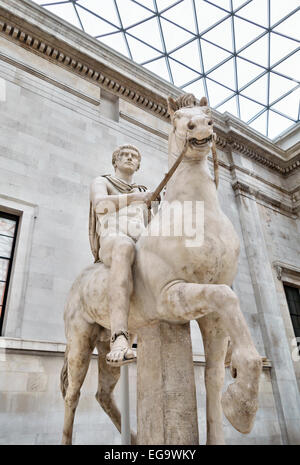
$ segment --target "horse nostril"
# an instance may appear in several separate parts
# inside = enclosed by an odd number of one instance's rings
[[[208,125],[213,125],[213,121],[211,120],[209,120],[208,123]]]
[[[194,124],[191,122],[188,123],[188,128],[189,130],[193,130],[195,128],[195,124]]]

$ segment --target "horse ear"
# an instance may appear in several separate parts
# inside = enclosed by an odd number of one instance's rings
[[[206,97],[202,97],[199,104],[201,106],[208,106],[208,101]]]
[[[171,119],[173,118],[174,112],[178,110],[178,106],[176,101],[171,97],[168,97],[167,102],[168,100],[168,112],[170,115]]]

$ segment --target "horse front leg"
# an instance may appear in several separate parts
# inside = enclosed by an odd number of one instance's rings
[[[228,344],[228,337],[220,324],[220,319],[217,314],[211,313],[197,320],[202,336],[205,354],[205,377],[206,401],[207,445],[221,445],[225,444],[223,428],[223,412],[221,402],[225,373],[225,360]]]
[[[262,361],[254,345],[244,317],[240,309],[238,298],[228,285],[199,284],[180,282],[174,282],[165,287],[161,294],[158,308],[161,318],[187,321],[201,318],[213,312],[219,316],[221,325],[232,341],[232,352],[231,371],[235,377],[235,382],[229,385],[222,397],[223,412],[232,425],[240,432],[245,434],[251,431],[258,406],[258,395],[259,383],[262,367]]]

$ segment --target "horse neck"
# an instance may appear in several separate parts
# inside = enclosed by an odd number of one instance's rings
[[[207,156],[198,161],[183,159],[167,185],[166,192],[166,200],[171,201],[185,199],[185,194],[189,200],[204,200],[210,208],[219,208],[219,204],[215,184],[210,174],[208,165]],[[169,169],[182,152],[185,140],[176,139],[174,133],[172,132],[169,137],[169,150],[168,157]]]

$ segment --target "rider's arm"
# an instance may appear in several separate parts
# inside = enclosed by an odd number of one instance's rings
[[[147,192],[136,192],[129,194],[117,194],[109,195],[107,187],[105,180],[101,175],[92,182],[90,190],[90,198],[94,209],[96,213],[113,213],[129,205],[134,202],[140,202],[142,201],[147,202],[149,197],[150,197],[151,193]]]

